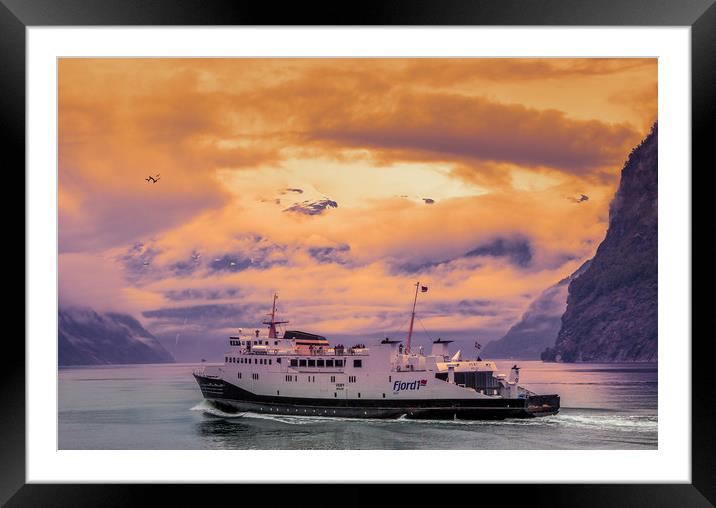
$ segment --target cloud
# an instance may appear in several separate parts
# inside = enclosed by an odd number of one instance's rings
[[[441,266],[449,265],[458,260],[464,260],[468,258],[481,258],[485,257],[502,258],[513,265],[524,268],[529,266],[533,258],[532,251],[529,241],[522,239],[514,239],[496,238],[456,257],[437,261],[430,261],[416,264],[412,263],[401,264],[396,267],[399,271],[409,273],[420,273]],[[479,262],[473,264],[475,269],[479,268],[483,264]]]
[[[551,168],[568,174],[585,175],[609,167],[613,176],[624,152],[640,136],[627,119],[616,122],[570,116],[558,99],[566,95],[552,84],[540,90],[534,107],[516,89],[501,86],[499,99],[477,82],[537,84],[556,80],[573,95],[584,89],[590,100],[575,95],[574,104],[595,103],[594,114],[612,107],[635,112],[639,118],[655,115],[655,65],[652,59],[475,59],[304,60],[62,59],[59,65],[60,252],[99,251],[137,241],[179,225],[201,213],[224,206],[229,199],[226,187],[216,178],[218,171],[283,164],[291,158],[325,156],[338,161],[360,157],[384,164],[422,160],[450,162],[457,176],[492,185],[508,183],[510,171],[499,165],[516,164],[531,168]],[[605,86],[604,76],[618,83],[613,76],[628,76],[628,87]],[[143,181],[148,174],[163,174],[157,186]],[[321,213],[327,206],[305,207],[303,214]],[[633,78],[634,72],[653,77],[642,84]],[[556,107],[542,107],[546,96],[554,97]],[[287,184],[286,193],[295,193],[303,187]],[[519,101],[502,95],[512,89]]]
[[[121,267],[127,281],[137,285],[145,284],[151,281],[172,278],[207,277],[220,273],[229,273],[240,272],[251,268],[263,270],[273,266],[287,264],[289,257],[288,246],[274,243],[259,235],[237,234],[234,241],[219,252],[212,251],[212,247],[195,243],[190,253],[176,252],[172,243],[161,237],[135,243],[125,250],[121,248],[111,256]]]
[[[232,299],[241,296],[242,292],[240,288],[205,289],[199,289],[188,288],[180,290],[169,290],[163,293],[164,298],[171,302],[176,302],[190,300],[196,301],[205,300],[211,300]]]
[[[503,238],[497,238],[492,242],[479,246],[465,254],[466,257],[480,257],[484,256],[499,257],[504,257],[519,266],[524,267],[528,266],[531,262],[533,257],[532,249],[528,241],[520,239],[518,240],[507,240]]]
[[[488,300],[474,299],[463,299],[456,302],[445,302],[434,305],[424,311],[424,315],[429,316],[452,316],[456,315],[465,316],[494,316],[498,315],[499,311],[498,305],[494,302]]]
[[[648,84],[644,87],[637,87],[633,89],[627,89],[618,91],[609,96],[608,100],[613,103],[631,109],[635,114],[637,118],[635,122],[645,133],[657,120],[658,87],[656,81]]]
[[[396,99],[387,110],[360,112],[335,117],[322,116],[313,127],[310,135],[313,140],[326,140],[339,145],[372,149],[403,150],[403,157],[410,151],[416,159],[431,154],[444,158],[460,158],[513,163],[529,167],[544,166],[582,173],[610,164],[618,164],[641,135],[627,124],[613,125],[593,120],[587,121],[570,119],[564,112],[553,110],[539,110],[522,105],[495,102],[485,98],[443,94],[406,94]]]
[[[447,60],[437,59],[428,62],[412,60],[407,62],[404,72],[410,79],[436,86],[446,86],[467,81],[493,81],[501,83],[542,81],[546,80],[555,81],[574,78],[611,75],[635,69],[653,66],[653,59],[603,59],[593,58],[589,59],[579,58],[575,59],[503,58],[467,58]]]
[[[163,337],[217,337],[236,326],[255,327],[279,290],[281,307],[296,327],[337,336],[403,331],[410,309],[410,289],[417,278],[432,288],[419,302],[423,325],[447,336],[500,335],[525,311],[529,298],[576,269],[603,238],[621,164],[639,135],[643,119],[656,113],[656,65],[654,60],[585,59],[66,59],[59,63],[59,200],[61,300],[134,313]],[[572,204],[588,189],[588,207]],[[159,172],[162,180],[152,185],[144,179]]]
[[[345,244],[334,246],[312,247],[307,248],[310,256],[320,263],[333,263],[346,264],[348,261],[346,254],[350,251],[350,245]]]
[[[198,71],[187,71],[182,64],[164,60],[160,65],[138,60],[61,59],[59,66],[59,181],[62,193],[59,212],[61,253],[91,249],[98,251],[127,243],[177,225],[200,212],[224,204],[228,195],[211,171],[227,162],[234,166],[274,159],[275,153],[267,144],[255,149],[250,146],[237,148],[214,137],[219,132],[230,138],[230,123],[224,113],[231,102],[231,94],[204,94],[197,90],[199,75]],[[144,178],[159,173],[163,176],[157,184],[148,183]],[[153,77],[137,82],[139,75]]]
[[[189,319],[193,324],[200,323],[204,323],[211,328],[233,327],[237,322],[252,318],[263,310],[257,306],[230,304],[212,304],[208,305],[200,305],[181,307],[162,308],[141,312],[145,318],[152,318],[169,322],[182,322]]]
[[[140,310],[156,304],[162,301],[162,297],[154,292],[133,288],[129,284],[121,268],[111,256],[81,253],[65,253],[58,256],[58,298],[60,308],[71,307],[85,307],[90,306],[98,312],[113,311],[136,313]]]

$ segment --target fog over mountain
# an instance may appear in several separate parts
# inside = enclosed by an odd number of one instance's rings
[[[583,264],[572,274],[545,290],[533,301],[517,323],[511,327],[503,337],[487,344],[481,353],[486,357],[493,358],[539,359],[542,352],[546,348],[554,345],[561,326],[561,318],[566,308],[568,285],[588,268],[590,260]]]
[[[60,309],[58,317],[58,362],[59,366],[72,365],[162,363],[170,363],[174,361],[172,356],[151,333],[146,330],[136,319],[129,315],[116,313],[98,313],[88,308]]]

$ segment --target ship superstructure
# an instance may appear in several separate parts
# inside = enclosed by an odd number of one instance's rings
[[[499,373],[495,363],[479,358],[463,358],[460,350],[451,355],[447,350],[451,340],[435,339],[429,353],[411,347],[413,325],[418,292],[427,288],[417,283],[407,342],[386,338],[369,347],[361,343],[350,345],[330,344],[326,337],[297,330],[286,330],[280,335],[278,327],[289,323],[276,318],[277,295],[274,295],[272,310],[263,324],[267,325],[267,333],[257,329],[251,334],[240,333],[229,337],[229,348],[221,366],[205,366],[193,373],[205,398],[217,406],[234,411],[272,414],[377,418],[453,419],[498,419],[510,417],[528,417],[555,414],[559,409],[559,395],[538,395],[518,385],[520,367],[514,365],[507,375]]]

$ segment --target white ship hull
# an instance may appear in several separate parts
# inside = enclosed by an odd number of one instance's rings
[[[344,362],[347,366],[342,371],[335,369],[292,369],[275,363],[276,357],[271,358],[271,364],[229,364],[219,367],[206,367],[194,374],[205,398],[219,407],[232,411],[290,415],[363,418],[469,419],[524,418],[558,413],[559,407],[559,395],[540,396],[521,390],[513,398],[500,395],[487,395],[473,389],[436,378],[433,370],[392,372],[358,371],[366,368],[370,361],[369,357],[363,356],[360,368],[353,368],[350,361]],[[474,367],[474,362],[467,362],[466,368]],[[269,361],[268,354],[259,360]],[[481,362],[485,366],[490,366],[492,362]]]
[[[356,418],[391,419],[405,418],[412,419],[459,419],[476,420],[514,418],[525,418],[555,414],[559,411],[559,395],[531,396],[515,399],[496,398],[480,399],[342,399],[310,398],[271,396],[260,396],[238,388],[221,380],[207,378],[194,374],[206,399],[221,409],[238,412],[252,412],[262,414]]]
[[[298,331],[288,331],[279,339],[276,330],[275,309],[275,301],[267,335],[235,336],[230,338],[230,347],[221,366],[206,366],[194,373],[203,395],[210,402],[228,410],[285,415],[300,415],[363,418],[494,419],[541,416],[558,413],[559,395],[537,395],[519,386],[519,368],[514,365],[509,378],[498,373],[494,362],[479,359],[462,359],[460,351],[450,357],[447,347],[450,341],[435,340],[430,355],[403,348],[401,341],[385,339],[369,348],[361,344],[348,348],[330,345],[325,337]]]

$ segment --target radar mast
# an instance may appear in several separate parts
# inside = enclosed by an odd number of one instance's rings
[[[264,321],[262,323],[268,325],[269,329],[268,338],[277,338],[276,325],[289,323],[286,321],[276,321],[276,314],[277,308],[276,303],[278,298],[278,294],[274,292],[272,310],[270,314],[270,320]]]

